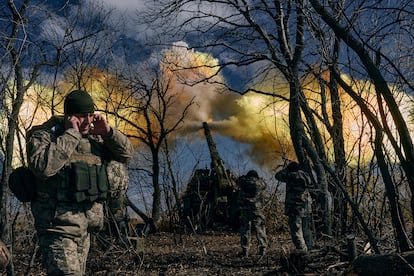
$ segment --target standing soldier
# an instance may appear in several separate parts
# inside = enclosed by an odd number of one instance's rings
[[[87,92],[80,90],[74,90],[66,96],[64,104],[64,117],[53,117],[41,126],[34,127],[28,135],[27,152],[29,167],[36,177],[36,199],[31,203],[43,263],[48,275],[85,275],[87,258],[90,245],[90,234],[99,231],[103,226],[103,203],[108,197],[110,190],[107,172],[109,169],[108,164],[117,161],[125,164],[132,158],[133,148],[128,138],[115,128],[110,127],[103,115],[94,113],[95,109],[92,98]]]
[[[292,240],[295,247],[298,251],[306,253],[307,251],[312,249],[312,234],[310,229],[311,209],[311,197],[308,188],[310,187],[311,181],[309,175],[301,169],[299,163],[292,161],[294,162],[289,163],[287,167],[276,173],[275,178],[278,180],[286,183],[285,213],[288,217],[288,221]]]
[[[251,169],[245,176],[241,176],[236,182],[240,189],[239,195],[240,217],[240,235],[242,251],[242,256],[247,258],[250,245],[251,231],[251,227],[255,228],[259,249],[259,254],[264,257],[268,244],[266,235],[265,218],[263,211],[264,205],[264,192],[267,186],[264,180],[258,176],[257,172]]]

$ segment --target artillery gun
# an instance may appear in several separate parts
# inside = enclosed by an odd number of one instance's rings
[[[238,191],[235,180],[232,176],[229,170],[225,168],[224,163],[218,152],[207,123],[203,121],[203,127],[209,150],[211,159],[211,167],[203,169],[196,169],[189,182],[183,198],[183,214],[186,224],[191,226],[194,230],[203,231],[209,228],[217,228],[221,229],[230,228],[234,230],[238,228],[239,224],[239,210],[237,202]]]

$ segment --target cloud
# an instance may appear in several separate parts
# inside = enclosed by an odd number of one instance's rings
[[[146,4],[145,3],[149,1],[141,0],[123,0],[119,1],[107,0],[102,0],[102,3],[106,6],[110,8],[113,8],[120,11],[121,12],[131,12],[137,10],[141,10],[145,9]],[[96,0],[89,0],[90,2],[94,2]]]
[[[40,26],[41,30],[41,37],[46,40],[49,41],[55,45],[60,45],[63,43],[65,31],[64,30],[61,26],[61,22],[62,21],[57,18],[50,18],[48,19],[43,21]]]

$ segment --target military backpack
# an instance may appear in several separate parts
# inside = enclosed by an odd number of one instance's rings
[[[31,171],[25,166],[21,166],[13,170],[9,178],[9,187],[12,192],[19,201],[24,202],[31,202],[35,200],[36,196],[36,181],[35,177]]]

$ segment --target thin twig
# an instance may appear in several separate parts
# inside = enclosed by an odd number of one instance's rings
[[[188,220],[193,231],[193,232],[195,235],[197,239],[198,240],[199,240],[202,245],[203,251],[206,256],[207,254],[207,250],[204,243],[197,233],[190,218],[188,217],[190,216],[187,216],[187,220]]]

